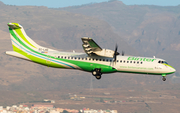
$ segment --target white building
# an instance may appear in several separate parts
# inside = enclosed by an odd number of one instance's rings
[[[51,110],[50,113],[59,113],[59,112],[55,110]]]
[[[8,106],[7,105],[6,110],[10,110],[10,106]]]

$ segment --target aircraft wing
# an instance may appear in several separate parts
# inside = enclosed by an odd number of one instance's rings
[[[87,54],[90,56],[93,55],[105,57],[109,57],[113,58],[114,57],[114,53],[116,53],[112,50],[106,49],[102,49],[92,38],[84,37],[82,39],[81,37],[83,44],[82,45],[84,50],[86,53]],[[120,55],[118,54],[120,53],[116,52],[117,55]]]
[[[92,38],[84,37],[82,39],[81,37],[83,44],[82,45],[84,50],[88,55],[95,54],[95,52],[100,51],[102,51],[102,49]]]

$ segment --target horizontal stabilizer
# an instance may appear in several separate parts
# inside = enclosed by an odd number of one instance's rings
[[[30,59],[22,55],[21,54],[14,51],[6,51],[6,54],[12,56],[24,59],[29,60],[30,60]]]

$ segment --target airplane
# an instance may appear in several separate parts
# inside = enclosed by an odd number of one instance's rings
[[[105,74],[118,72],[129,73],[144,74],[157,75],[161,75],[163,81],[166,81],[166,75],[174,73],[176,70],[164,60],[162,59],[153,57],[153,58],[148,57],[130,56],[124,56],[123,52],[121,56],[117,51],[118,47],[116,44],[115,51],[107,49],[102,49],[92,38],[86,37],[81,38],[83,43],[82,46],[85,52],[86,53],[67,52],[63,52],[44,47],[41,46],[34,42],[31,38],[27,36],[24,29],[20,24],[16,23],[8,23],[11,40],[13,48],[13,51],[6,51],[6,54],[9,55],[30,61],[43,65],[50,67],[58,68],[71,69],[76,69],[88,72],[91,72],[94,77],[100,81],[102,74]]]

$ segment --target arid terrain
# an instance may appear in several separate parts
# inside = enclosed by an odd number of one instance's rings
[[[0,2],[0,96],[0,105],[10,105],[22,103],[32,104],[31,101],[40,101],[46,98],[53,99],[56,101],[55,105],[61,107],[82,109],[84,107],[106,109],[117,109],[119,113],[178,113],[180,110],[180,100],[179,102],[180,94],[180,62],[179,58],[180,54],[180,6],[167,7],[139,5],[128,6],[119,1],[112,1],[110,2],[106,2],[63,8],[58,8],[54,9],[41,6],[16,6],[6,5]],[[93,38],[101,47],[114,50],[117,43],[119,52],[125,51],[125,55],[145,56],[150,57],[154,56],[166,59],[169,64],[176,68],[177,72],[174,74],[167,76],[167,81],[163,82],[161,76],[117,73],[103,75],[101,80],[96,80],[91,73],[73,70],[60,69],[56,69],[44,66],[9,56],[5,55],[4,51],[11,51],[12,47],[7,24],[7,23],[12,22],[20,23],[25,29],[27,34],[40,45],[59,50],[60,51],[72,51],[83,52],[81,38],[85,36]],[[80,101],[76,101],[69,99],[68,95],[69,93],[86,98]]]
[[[158,85],[158,87],[154,86],[148,87],[145,88],[141,86],[137,88],[133,87],[123,88],[110,88],[112,89],[106,88],[91,88],[71,90],[65,89],[61,90],[45,91],[46,90],[40,91],[19,91],[21,92],[13,91],[3,91],[0,93],[1,95],[1,105],[12,105],[25,104],[29,106],[33,104],[50,104],[60,108],[77,109],[89,108],[92,109],[107,109],[116,110],[120,113],[167,113],[171,112],[174,113],[178,113],[180,105],[180,97],[179,92],[180,94],[179,88],[174,85],[175,86],[171,86],[164,88],[164,86],[162,85]],[[44,103],[43,101],[45,99],[55,100],[55,103]]]

